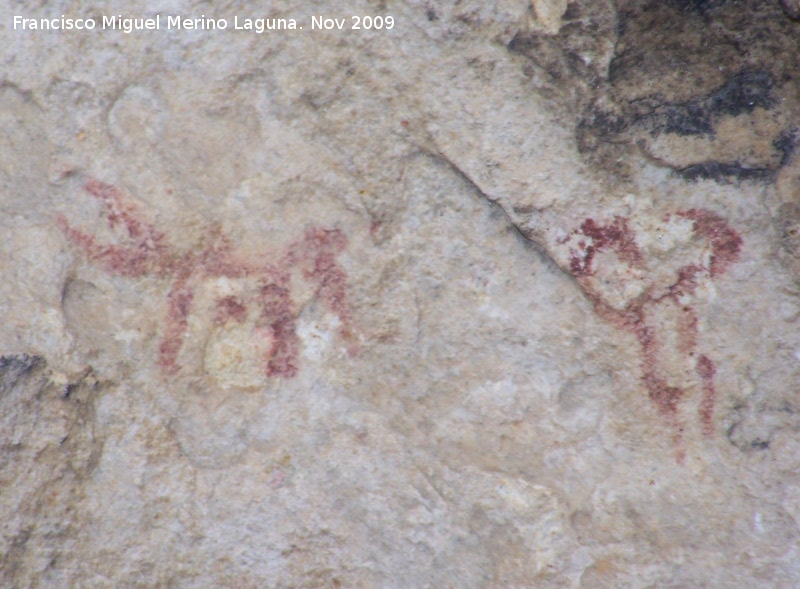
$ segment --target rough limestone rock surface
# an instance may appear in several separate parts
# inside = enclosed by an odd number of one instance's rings
[[[582,0],[271,2],[163,0],[75,2],[5,1],[0,8],[0,581],[1,587],[339,588],[797,588],[800,582],[800,27],[796,3],[783,0]],[[41,18],[65,28],[62,18],[95,22],[95,29],[41,30]],[[159,19],[159,29],[124,31],[128,19]]]

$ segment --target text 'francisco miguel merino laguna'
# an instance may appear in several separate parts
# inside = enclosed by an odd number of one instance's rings
[[[60,18],[27,18],[20,16],[14,16],[14,30],[46,31],[95,30],[100,22],[99,30],[111,29],[128,33],[135,31],[157,31],[165,29],[215,31],[228,29],[258,33],[268,31],[291,30],[301,29],[294,18],[245,18],[233,17],[233,26],[229,27],[228,18],[206,18],[205,14],[197,18],[185,18],[181,16],[165,16],[157,15],[151,18],[128,18],[121,16],[105,16],[101,19],[89,18],[68,18],[62,14]],[[347,18],[329,18],[322,16],[311,16],[311,30],[349,29],[347,30],[394,29],[394,16],[352,16]]]
[[[230,24],[226,18],[207,18],[203,15],[198,18],[187,18],[179,16],[165,16],[157,15],[151,18],[129,18],[121,16],[104,16],[100,19],[91,18],[79,19],[68,18],[63,15],[59,18],[25,18],[21,16],[14,16],[13,28],[27,30],[87,30],[102,29],[120,30],[126,33],[144,30],[223,30],[227,29],[252,31],[259,34],[269,30],[291,30],[298,29],[296,20],[291,18],[242,18],[235,16]]]
[[[157,15],[150,18],[128,18],[121,15],[113,16],[103,16],[102,19],[86,18],[72,19],[61,14],[61,18],[25,18],[21,16],[14,16],[13,28],[24,30],[96,30],[99,21],[101,30],[119,30],[125,33],[147,30],[166,30],[224,30],[228,29],[250,31],[260,34],[272,30],[291,30],[304,29],[292,18],[242,18],[234,16],[231,28],[227,18],[208,18],[203,15],[198,18],[187,18],[179,16],[165,16]],[[332,18],[321,16],[311,16],[311,30],[377,30],[394,28],[395,21],[393,16],[373,16],[365,15],[346,18]]]

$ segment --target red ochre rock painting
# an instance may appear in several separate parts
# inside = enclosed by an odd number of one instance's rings
[[[56,221],[68,240],[80,248],[87,258],[112,274],[127,277],[154,276],[172,281],[166,300],[165,322],[158,352],[158,364],[166,374],[179,373],[178,357],[182,348],[197,287],[205,280],[219,278],[252,280],[256,286],[240,296],[232,295],[216,298],[212,324],[243,323],[254,316],[254,337],[269,337],[264,360],[264,370],[267,377],[293,378],[298,370],[297,310],[292,298],[292,270],[299,270],[303,278],[315,286],[315,297],[340,319],[339,335],[349,342],[353,341],[346,291],[347,276],[336,262],[336,256],[346,247],[347,239],[341,230],[310,227],[281,254],[270,260],[246,259],[232,251],[230,240],[224,235],[216,234],[212,244],[199,251],[182,252],[173,247],[165,235],[148,222],[126,195],[117,187],[92,179],[83,188],[103,203],[109,228],[127,231],[128,245],[102,244],[93,236],[71,225],[62,214]],[[355,343],[348,348],[351,355],[355,350]]]
[[[698,419],[704,436],[713,435],[713,419],[716,391],[714,379],[716,370],[715,362],[697,349],[699,319],[694,302],[695,294],[704,281],[711,281],[723,274],[730,265],[738,260],[743,242],[738,233],[732,229],[722,217],[708,210],[691,209],[674,213],[677,217],[691,222],[693,238],[705,242],[700,260],[677,267],[670,284],[647,284],[649,269],[627,218],[618,215],[604,225],[588,217],[558,244],[569,248],[569,269],[602,318],[619,329],[634,335],[638,342],[643,384],[650,399],[673,428],[677,461],[683,462],[685,452],[681,449],[682,429],[678,415],[679,404],[693,385],[702,394],[698,406]],[[632,285],[634,294],[630,299],[621,298],[615,304],[607,294],[607,276],[599,277],[598,255],[613,254],[623,271],[615,276],[621,289]],[[675,358],[679,358],[683,374],[676,374],[674,362],[668,366]],[[633,286],[632,281],[644,282]],[[668,350],[670,343],[675,350]]]

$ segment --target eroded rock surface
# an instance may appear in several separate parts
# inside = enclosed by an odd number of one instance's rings
[[[12,587],[761,587],[800,585],[800,329],[800,91],[800,26],[791,1],[512,1],[499,3],[411,1],[397,4],[271,3],[262,15],[242,1],[203,7],[205,17],[228,19],[228,31],[14,31],[13,16],[59,18],[61,9],[28,2],[0,8],[3,71],[0,89],[0,306],[0,585]],[[139,2],[125,6],[131,17],[201,14],[194,2]],[[304,30],[252,32],[231,30],[234,16],[293,18]],[[349,30],[352,14],[391,15],[392,30]],[[102,2],[64,15],[100,19],[118,9]],[[313,14],[346,20],[345,30],[310,30]]]

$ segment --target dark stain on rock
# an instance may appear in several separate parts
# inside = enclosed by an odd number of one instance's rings
[[[667,3],[675,6],[679,9],[685,12],[694,12],[700,14],[702,14],[711,9],[725,4],[726,0],[668,0]]]
[[[647,127],[651,135],[655,136],[661,133],[673,133],[683,136],[713,134],[715,118],[722,115],[735,116],[751,113],[757,107],[769,109],[776,105],[777,99],[772,93],[773,81],[769,72],[759,71],[757,72],[744,72],[729,79],[724,85],[708,95],[694,99],[682,104],[665,104],[658,107],[655,111],[636,122]]]
[[[777,231],[781,246],[791,257],[800,257],[800,203],[796,202],[787,202],[780,205],[774,220],[775,227]]]
[[[513,206],[513,211],[518,214],[531,214],[537,211],[536,207],[529,205],[522,205],[518,206]]]
[[[707,109],[713,114],[726,114],[732,116],[738,116],[745,113],[750,113],[757,107],[768,109],[775,105],[778,100],[772,95],[773,81],[771,75],[765,71],[757,71],[755,72],[746,72],[731,78],[719,89],[711,94],[706,102]]]
[[[783,10],[787,17],[791,19],[796,21],[800,21],[800,0],[781,0],[781,6]]]
[[[696,103],[690,103],[686,105],[667,105],[655,113],[650,117],[651,135],[657,135],[662,132],[678,134],[684,136],[692,135],[713,134],[713,125],[709,111]]]
[[[585,87],[587,91],[574,106],[582,113],[575,127],[578,147],[588,163],[604,176],[624,180],[634,173],[629,162],[641,154],[658,161],[689,181],[708,179],[723,183],[745,181],[772,182],[796,152],[796,121],[800,113],[800,26],[785,17],[778,2],[756,0],[619,0],[616,4],[618,22],[613,31],[614,53],[607,70]],[[693,138],[687,152],[671,136]],[[797,0],[786,0],[782,9],[793,8]]]
[[[44,359],[40,357],[26,354],[14,355],[0,356],[0,396],[1,396],[12,390],[21,379],[39,367],[44,366]]]
[[[41,358],[35,356],[31,356],[27,354],[18,355],[0,356],[0,375],[4,378],[11,374],[21,374],[30,371]]]
[[[603,57],[609,49],[606,39],[614,34],[616,19],[602,4],[577,0],[569,3],[561,20],[563,24],[557,34],[545,34],[533,31],[519,31],[506,46],[509,52],[525,59],[521,66],[524,73],[533,80],[539,94],[552,100],[555,108],[582,112],[585,103],[604,85],[606,59]]]
[[[704,162],[681,169],[676,169],[676,173],[686,180],[692,182],[700,180],[713,180],[722,184],[727,184],[741,181],[754,180],[758,181],[771,179],[775,171],[768,168],[748,168],[743,166],[737,162],[730,163],[720,162]]]
[[[570,74],[568,60],[555,41],[535,34],[517,34],[508,45],[510,51],[524,56],[544,71],[554,80],[560,80]]]
[[[795,152],[798,141],[798,129],[794,128],[785,130],[774,140],[773,145],[776,150],[782,154],[780,167],[787,165],[790,161]]]
[[[725,435],[729,443],[743,453],[747,453],[764,451],[770,449],[770,439],[777,429],[777,423],[770,417],[774,417],[774,412],[764,407],[753,407],[746,403],[733,408],[734,422],[726,431]]]

